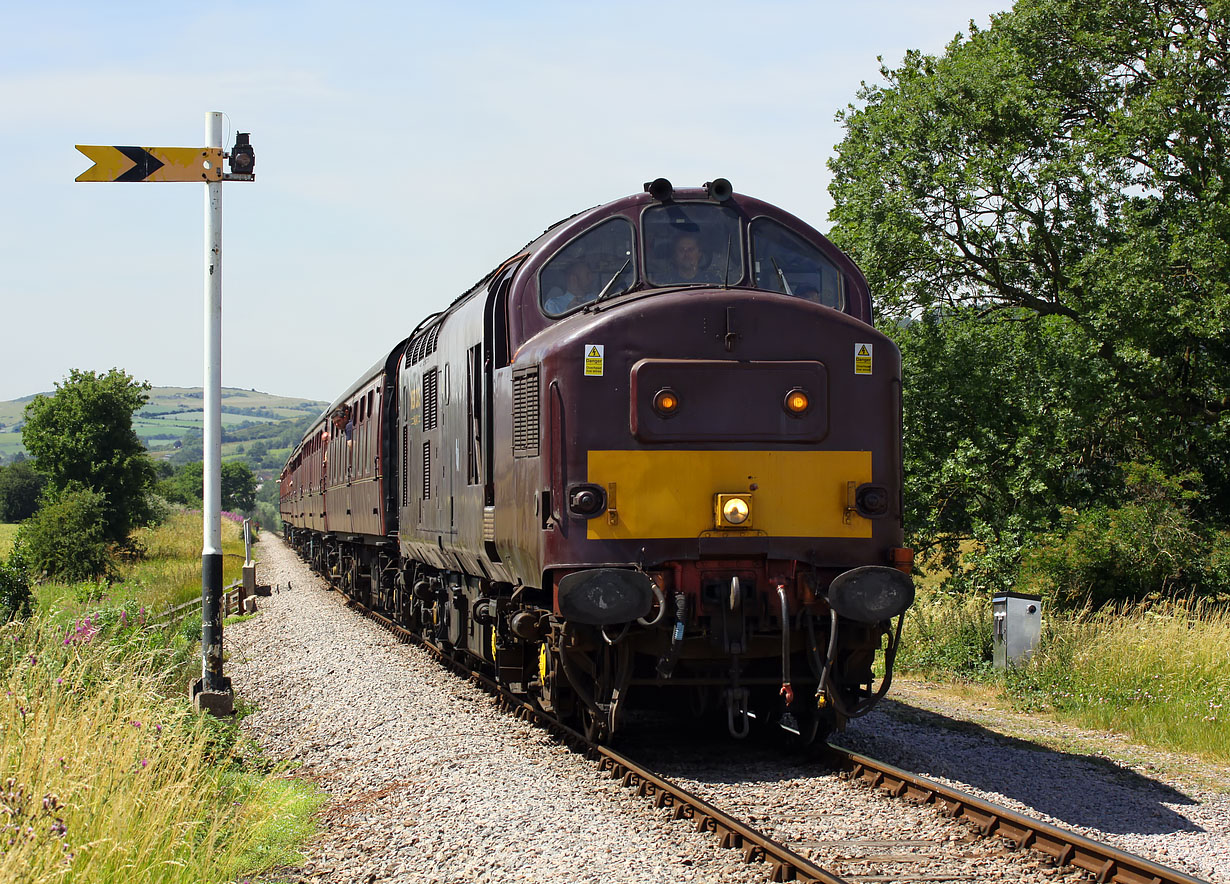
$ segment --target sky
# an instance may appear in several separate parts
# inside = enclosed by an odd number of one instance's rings
[[[251,132],[257,181],[223,184],[223,385],[329,401],[429,314],[444,307],[515,250],[562,217],[633,192],[657,176],[687,187],[725,176],[739,192],[767,199],[827,232],[829,160],[843,133],[835,113],[856,100],[860,83],[881,83],[879,58],[894,68],[909,48],[940,55],[950,39],[1009,7],[1008,0],[695,2],[389,3],[75,3],[0,3],[0,264],[0,401],[51,390],[73,369],[101,371],[116,367],[158,386],[201,386],[203,377],[205,185],[194,183],[76,183],[91,163],[74,144],[202,147],[206,112],[224,112],[228,148],[236,131]]]

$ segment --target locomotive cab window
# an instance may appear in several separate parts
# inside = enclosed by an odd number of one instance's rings
[[[758,218],[752,222],[750,229],[755,283],[758,288],[784,293],[840,310],[845,310],[845,299],[840,272],[819,249],[776,222],[766,218]]]
[[[584,232],[570,242],[542,267],[539,277],[539,287],[542,309],[549,316],[560,316],[602,297],[610,297],[628,290],[636,280],[636,264],[632,226],[625,218],[614,218]]]
[[[650,207],[644,211],[642,218],[648,276],[651,285],[717,285],[738,283],[743,275],[739,217],[733,208],[705,203],[682,203]]]

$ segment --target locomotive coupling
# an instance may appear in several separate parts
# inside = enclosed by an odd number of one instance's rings
[[[902,613],[913,603],[915,594],[913,583],[910,577],[895,568],[884,566],[870,565],[851,569],[834,578],[828,590],[828,600],[831,607],[840,616],[862,623],[879,623],[890,619]]]

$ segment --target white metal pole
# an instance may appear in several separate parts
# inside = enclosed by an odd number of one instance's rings
[[[205,208],[205,248],[204,321],[205,331],[204,378],[203,482],[202,621],[203,690],[210,693],[229,692],[229,687],[222,675],[222,642],[221,442],[222,238],[222,181],[209,181],[207,185]],[[223,114],[209,111],[206,115],[205,135],[207,148],[223,148]]]

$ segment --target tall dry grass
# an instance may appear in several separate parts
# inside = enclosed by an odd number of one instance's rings
[[[1181,600],[1132,606],[1124,605],[1049,621],[1045,638],[1029,665],[1007,673],[1004,684],[1011,697],[1026,707],[1049,708],[1086,726],[1118,730],[1151,745],[1189,752],[1213,759],[1230,762],[1230,609],[1200,600]]]
[[[304,787],[242,767],[233,761],[234,727],[193,713],[185,698],[167,696],[180,677],[174,643],[127,617],[105,618],[100,614],[66,628],[42,618],[8,625],[0,644],[0,780],[0,880],[31,882],[219,882],[258,872],[290,857],[292,843],[303,834],[314,799]]]
[[[978,681],[998,687],[1004,698],[1025,711],[1044,711],[1083,726],[1120,731],[1143,743],[1230,762],[1230,610],[1224,604],[1187,600],[1120,606],[1073,614],[1044,611],[1042,640],[1027,664],[1003,672],[991,668],[991,613],[989,599],[957,596],[924,590],[907,616],[902,647],[897,659],[898,672],[938,680]]]
[[[321,799],[317,792],[268,768],[251,746],[241,743],[237,723],[194,714],[186,697],[186,684],[199,670],[199,616],[171,629],[151,627],[151,618],[167,606],[200,594],[201,514],[179,512],[162,525],[137,533],[146,557],[125,566],[122,580],[114,584],[47,585],[36,588],[36,616],[0,628],[0,882],[233,882],[298,858],[294,848],[314,829],[313,814]],[[237,577],[243,556],[238,526],[224,522],[224,549],[232,577]]]

